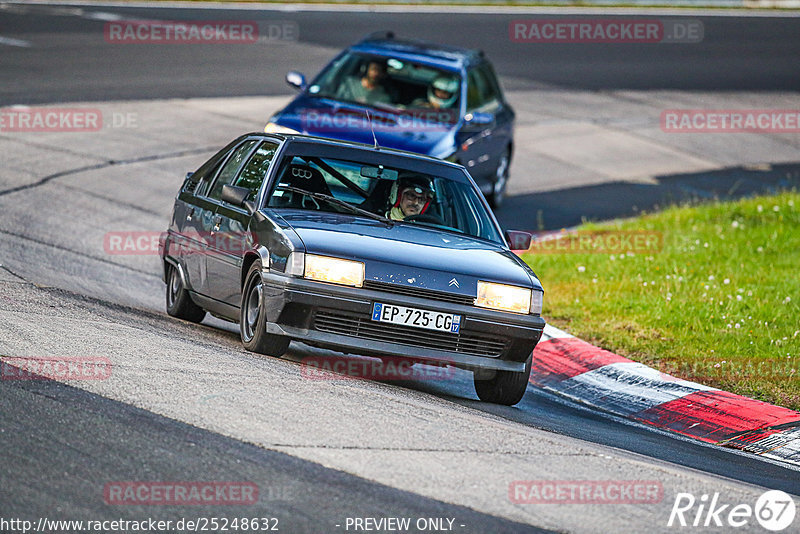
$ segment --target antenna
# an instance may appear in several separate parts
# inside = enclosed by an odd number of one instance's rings
[[[379,150],[380,148],[377,141],[374,130],[371,118],[368,110],[365,110],[369,123],[372,134],[374,141],[374,148],[375,150]]]

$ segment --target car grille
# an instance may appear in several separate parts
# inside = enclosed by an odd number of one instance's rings
[[[417,347],[483,356],[498,357],[504,352],[508,343],[507,339],[497,336],[473,333],[462,329],[458,334],[454,334],[372,321],[369,317],[357,313],[320,309],[315,313],[314,328],[319,331]]]
[[[474,302],[475,297],[432,290],[429,289],[390,283],[365,280],[363,287],[372,290],[422,298],[472,306]]]

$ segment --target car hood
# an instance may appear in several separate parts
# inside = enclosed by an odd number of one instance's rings
[[[411,224],[396,224],[390,227],[378,221],[342,214],[287,210],[281,210],[281,216],[303,242],[308,253],[365,261],[365,280],[405,285],[472,296],[476,296],[477,280],[489,281],[521,286],[542,288],[540,283],[527,266],[510,251],[497,244],[478,239]]]
[[[272,119],[276,123],[305,134],[367,144],[374,143],[366,113],[371,116],[375,136],[380,146],[398,149],[436,157],[449,156],[438,152],[447,152],[453,141],[457,125],[446,121],[423,121],[425,111],[414,114],[401,112],[395,113],[329,99],[300,95]],[[435,114],[429,116],[436,118]]]

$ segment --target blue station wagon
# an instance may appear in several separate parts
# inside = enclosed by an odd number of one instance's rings
[[[265,129],[266,133],[301,133],[371,144],[374,136],[380,145],[432,156],[461,164],[467,169],[493,207],[498,209],[505,195],[513,149],[513,128],[515,113],[505,98],[492,65],[481,51],[417,41],[396,39],[391,32],[381,32],[370,36],[339,54],[309,84],[303,74],[293,71],[287,74],[286,81],[301,92],[289,105],[271,117]]]

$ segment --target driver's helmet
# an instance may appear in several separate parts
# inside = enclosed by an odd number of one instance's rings
[[[441,76],[436,78],[428,88],[428,98],[431,103],[436,105],[441,108],[448,108],[454,104],[458,96],[459,83],[457,79],[446,76]],[[449,94],[449,96],[441,98],[436,94],[437,91]]]
[[[400,176],[392,188],[392,198],[390,199],[393,207],[399,207],[403,193],[408,189],[413,190],[416,194],[425,196],[426,201],[420,213],[425,213],[431,202],[435,197],[435,192],[432,182],[429,177],[414,173],[408,173]]]

